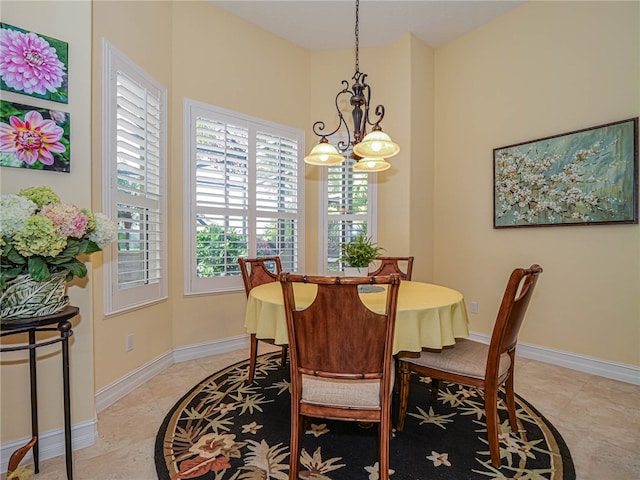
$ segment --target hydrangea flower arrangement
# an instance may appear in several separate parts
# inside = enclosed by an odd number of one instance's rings
[[[111,220],[102,213],[91,213],[90,211],[62,203],[57,194],[50,187],[34,187],[21,190],[18,194],[5,194],[0,197],[0,247],[1,259],[0,288],[5,288],[7,282],[22,274],[28,274],[36,281],[48,280],[52,274],[67,271],[66,281],[70,281],[75,276],[82,278],[87,274],[86,266],[76,257],[99,251],[115,239],[115,226]]]

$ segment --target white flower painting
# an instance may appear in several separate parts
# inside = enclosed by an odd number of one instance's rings
[[[638,201],[638,151],[637,146],[638,118],[627,120],[501,148],[494,149],[494,228],[529,226],[624,223],[638,223],[637,205]]]

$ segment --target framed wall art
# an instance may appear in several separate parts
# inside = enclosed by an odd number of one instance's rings
[[[611,224],[638,224],[638,117],[629,119],[494,149],[494,228]]]
[[[64,172],[70,172],[70,117],[68,113],[0,100],[0,166]]]
[[[0,23],[0,89],[30,96],[68,104],[68,43],[60,40],[32,32],[4,23]]]

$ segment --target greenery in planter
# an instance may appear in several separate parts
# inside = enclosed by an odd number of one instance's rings
[[[383,248],[379,247],[368,237],[362,234],[356,237],[350,242],[341,244],[342,254],[340,260],[350,267],[359,268],[365,268],[373,261],[375,257],[379,255]]]

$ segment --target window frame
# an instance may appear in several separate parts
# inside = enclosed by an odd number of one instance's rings
[[[320,168],[319,181],[319,212],[318,216],[319,220],[319,233],[318,256],[318,262],[320,275],[335,275],[335,272],[329,271],[328,266],[328,262],[329,230],[328,226],[330,217],[329,212],[328,177],[330,166]],[[371,238],[374,243],[377,242],[378,183],[377,181],[378,177],[376,172],[371,172],[367,174],[368,176],[368,187],[367,210],[366,220],[367,224],[367,236]],[[347,158],[346,162],[356,162]],[[342,141],[346,142],[346,136]],[[336,141],[341,141],[339,137]]]
[[[159,257],[158,264],[158,274],[152,278],[152,282],[142,286],[120,289],[118,265],[118,241],[103,249],[104,261],[103,268],[104,312],[106,316],[118,314],[162,301],[168,299],[167,240],[168,224],[167,193],[167,89],[104,38],[102,42],[103,63],[102,82],[102,104],[103,110],[102,141],[103,156],[102,166],[103,180],[102,197],[104,213],[118,225],[118,204],[123,194],[118,192],[118,135],[117,78],[119,72],[141,85],[146,90],[153,93],[160,105],[160,119],[158,145],[158,200],[151,201],[147,196],[140,196],[135,203],[136,196],[132,195],[127,199],[128,203],[144,209],[152,205],[157,208],[159,220],[159,233],[152,247],[143,250],[148,257],[153,248],[157,248]]]
[[[304,150],[304,131],[187,98],[184,98],[183,106],[184,156],[184,199],[183,239],[184,271],[183,291],[185,296],[216,294],[222,294],[245,291],[239,268],[237,275],[215,277],[199,278],[196,273],[197,257],[196,230],[196,216],[199,212],[196,202],[196,173],[195,169],[196,147],[196,128],[195,119],[199,116],[208,117],[216,121],[233,122],[234,125],[248,128],[248,198],[247,209],[224,209],[228,215],[246,216],[248,225],[248,258],[256,257],[257,246],[256,239],[256,224],[258,218],[294,218],[297,222],[297,270],[304,271],[305,265],[305,187],[303,154]],[[297,213],[290,213],[256,209],[256,136],[257,131],[297,140]]]

